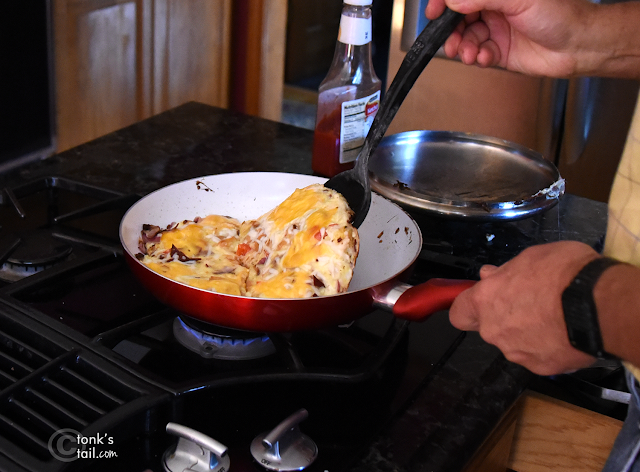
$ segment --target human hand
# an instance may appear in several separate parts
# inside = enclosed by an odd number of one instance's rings
[[[591,365],[596,359],[570,346],[561,301],[561,294],[585,264],[599,255],[592,248],[585,244],[573,241],[563,241],[530,247],[501,267],[483,266],[480,272],[481,280],[456,298],[449,313],[451,323],[458,329],[478,331],[485,341],[498,347],[509,360],[519,364],[540,375],[550,375],[568,372]]]
[[[441,15],[446,5],[453,10],[466,14],[465,19],[448,39],[444,46],[445,53],[452,58],[458,55],[464,64],[476,64],[482,67],[496,66],[533,75],[541,75],[559,77],[567,77],[576,74],[578,52],[581,46],[579,37],[580,29],[592,10],[592,5],[587,0],[429,0],[426,11],[427,17],[432,19]]]

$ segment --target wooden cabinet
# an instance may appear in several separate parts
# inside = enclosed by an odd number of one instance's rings
[[[231,0],[54,0],[53,4],[55,74],[58,151],[64,150],[191,100],[226,108],[228,99],[231,32]]]
[[[236,111],[277,121],[281,118],[286,41],[286,28],[288,7],[287,0],[233,0],[233,46],[231,94],[230,108]]]
[[[506,472],[509,463],[511,450],[513,443],[518,418],[522,411],[522,402],[519,401],[508,411],[484,442],[463,470],[463,472]]]
[[[616,437],[622,426],[622,422],[604,415],[528,390],[506,414],[466,467],[463,472],[503,472],[507,470],[513,472],[550,472],[560,470],[568,472],[597,472],[601,470],[610,452]]]
[[[622,425],[622,421],[534,392],[527,392],[521,400],[521,408],[514,435],[509,461],[509,468],[518,472],[548,472],[560,470],[568,472],[598,472],[602,469]]]
[[[231,0],[154,0],[153,29],[153,104],[152,112],[162,111],[192,100],[226,108],[228,98],[231,24]]]

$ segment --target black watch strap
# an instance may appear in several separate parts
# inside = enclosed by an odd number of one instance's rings
[[[562,297],[562,303],[569,339],[572,345],[577,349],[599,358],[611,358],[615,357],[604,351],[602,338],[600,330],[596,305],[593,296],[593,288],[604,271],[610,267],[622,262],[606,257],[601,257],[588,263],[578,274],[563,292]]]

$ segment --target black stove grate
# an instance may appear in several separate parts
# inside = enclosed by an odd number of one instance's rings
[[[118,233],[119,223],[124,213],[140,196],[125,195],[63,178],[47,177],[9,188],[0,189],[0,281],[11,283],[67,260],[84,256],[101,249],[116,252],[121,251]]]
[[[163,393],[133,378],[81,346],[41,325],[10,305],[0,302],[0,466],[7,459],[31,471],[61,470],[66,464],[53,455],[50,441],[62,431],[89,437],[98,432],[108,432],[138,411],[144,411],[162,400]]]
[[[0,330],[0,392],[20,380],[30,375],[35,371],[49,363],[54,358],[62,355],[64,351],[50,342],[18,325],[5,322]]]

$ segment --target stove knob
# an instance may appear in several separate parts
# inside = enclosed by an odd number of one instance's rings
[[[270,432],[261,434],[254,439],[251,445],[251,452],[255,460],[266,469],[276,471],[285,471],[302,470],[311,464],[317,456],[318,450],[316,444],[308,437],[301,433],[298,424],[309,416],[307,410],[301,409],[283,421]]]
[[[230,459],[227,453],[227,447],[209,437],[195,430],[175,423],[168,423],[166,427],[166,432],[180,437],[176,447],[166,451],[163,458],[163,464],[166,472],[182,472],[186,470],[196,472],[225,472],[229,470]]]

